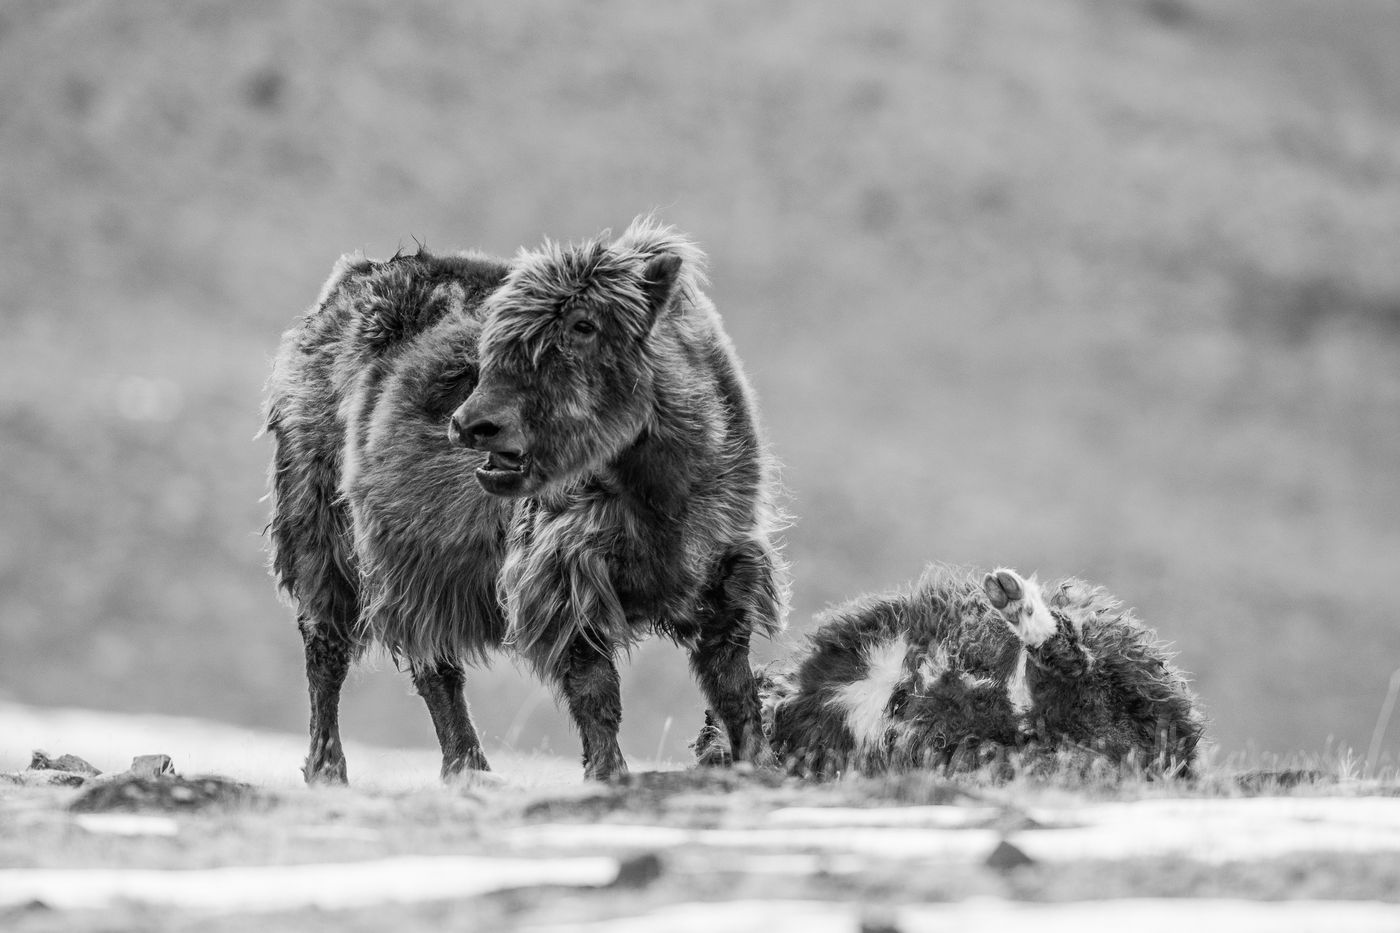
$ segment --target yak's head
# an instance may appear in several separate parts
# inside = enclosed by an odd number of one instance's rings
[[[704,258],[693,243],[646,217],[637,221],[615,242],[592,241],[566,247],[547,242],[541,250],[520,252],[506,281],[486,300],[480,346],[480,379],[474,391],[453,414],[448,435],[459,444],[488,452],[486,463],[475,473],[485,492],[501,496],[532,496],[602,468],[638,439],[648,426],[654,410],[654,374],[663,351],[658,333],[678,298],[698,287]]]

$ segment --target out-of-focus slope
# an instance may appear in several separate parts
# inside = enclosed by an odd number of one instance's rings
[[[905,2],[858,12],[838,5],[730,4],[667,10],[621,0],[587,7],[344,3],[14,3],[0,11],[0,256],[0,688],[28,701],[190,711],[291,728],[304,716],[298,643],[260,568],[264,444],[251,443],[268,354],[342,250],[386,254],[411,240],[508,252],[543,235],[584,236],[657,205],[713,254],[714,295],[758,386],[800,523],[789,534],[801,628],[822,604],[912,577],[927,558],[1081,574],[1109,585],[1180,646],[1229,748],[1318,748],[1328,736],[1363,743],[1400,649],[1400,632],[1377,589],[1400,559],[1400,63],[1400,14],[1389,2]],[[627,678],[629,752],[681,754],[700,707],[677,650],[651,646]],[[488,734],[572,749],[566,726],[535,688],[504,665],[469,688]],[[347,732],[429,741],[426,717],[401,680],[376,676],[352,688]]]

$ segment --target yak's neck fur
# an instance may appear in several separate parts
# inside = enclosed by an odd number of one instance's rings
[[[752,503],[762,492],[762,466],[751,402],[716,316],[705,297],[681,292],[676,307],[658,321],[647,352],[651,391],[642,427],[633,440],[601,468],[554,493],[521,503],[512,526],[500,587],[509,620],[510,639],[528,660],[545,671],[558,664],[572,636],[579,635],[599,645],[628,645],[653,629],[683,640],[694,637],[699,593],[725,552],[753,535],[763,523]],[[736,497],[732,481],[717,487],[714,477],[752,474]]]

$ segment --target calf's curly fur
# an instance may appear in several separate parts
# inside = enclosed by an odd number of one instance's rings
[[[984,576],[935,564],[911,589],[855,600],[829,613],[797,658],[761,672],[761,694],[773,750],[797,773],[827,776],[846,771],[873,773],[914,768],[969,770],[1005,759],[1012,749],[1034,770],[1054,769],[1068,759],[1083,767],[1099,762],[1158,775],[1190,776],[1205,722],[1184,675],[1171,665],[1171,655],[1155,634],[1103,589],[1072,578],[1045,587],[1004,568]],[[711,719],[695,745],[701,762],[723,761],[727,747],[721,724]]]
[[[704,256],[687,238],[649,218],[639,218],[619,237],[521,251],[509,261],[474,254],[397,256],[385,262],[343,258],[311,311],[284,336],[268,389],[267,424],[275,445],[271,475],[273,571],[295,607],[304,642],[311,701],[311,748],[303,771],[308,781],[344,781],[346,773],[338,726],[338,698],[349,664],[375,642],[409,665],[443,747],[443,777],[488,766],[463,695],[464,667],[503,647],[513,649],[562,693],[583,740],[585,773],[602,780],[626,772],[616,735],[622,714],[615,656],[636,639],[657,631],[688,647],[700,686],[735,738],[739,758],[769,759],[748,652],[749,636],[779,631],[785,614],[785,570],[775,547],[774,464],[761,441],[753,395],[715,309],[702,292]]]

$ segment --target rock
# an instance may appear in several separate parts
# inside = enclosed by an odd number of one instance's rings
[[[1008,841],[1002,840],[986,859],[985,863],[988,867],[1001,871],[1007,871],[1024,866],[1035,865],[1034,860]]]
[[[169,756],[162,754],[154,754],[152,755],[142,755],[134,757],[131,765],[126,773],[139,776],[154,777],[174,774],[173,762]]]
[[[142,811],[178,811],[189,812],[222,806],[226,807],[243,805],[260,800],[261,796],[250,785],[217,776],[186,778],[167,772],[156,775],[128,773],[95,784],[72,802],[69,809],[75,812]]]
[[[28,770],[33,771],[56,771],[88,776],[96,776],[102,772],[85,760],[77,756],[69,754],[64,754],[55,758],[50,756],[42,750],[33,750]]]
[[[660,857],[654,853],[645,853],[625,860],[620,863],[617,877],[612,883],[613,887],[634,888],[646,887],[661,877],[664,871],[664,865]]]
[[[90,776],[73,772],[50,769],[36,769],[32,768],[21,772],[9,772],[0,774],[0,782],[21,786],[58,786],[81,787],[94,779]]]

